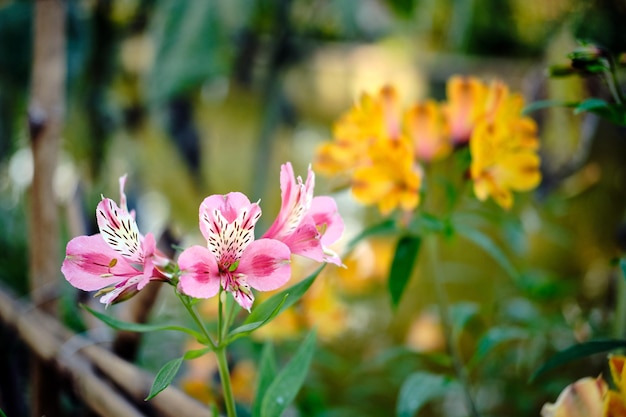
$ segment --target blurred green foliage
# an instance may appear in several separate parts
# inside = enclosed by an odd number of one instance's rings
[[[68,71],[66,113],[59,183],[65,243],[71,235],[95,233],[93,210],[101,194],[117,198],[117,177],[129,172],[129,203],[139,217],[184,244],[197,241],[197,206],[205,195],[239,190],[265,202],[264,222],[270,221],[279,208],[278,166],[289,159],[302,176],[317,144],[330,136],[334,120],[361,92],[391,81],[411,99],[439,96],[446,78],[456,72],[502,78],[525,91],[527,102],[546,99],[564,101],[559,92],[581,92],[573,119],[570,109],[535,109],[542,136],[544,181],[538,193],[523,200],[508,214],[491,205],[476,205],[468,194],[453,194],[454,184],[434,184],[450,207],[459,203],[463,209],[455,218],[439,212],[416,220],[413,232],[434,231],[444,236],[439,267],[449,297],[454,340],[466,366],[472,393],[485,416],[538,415],[542,404],[554,400],[563,387],[579,376],[596,375],[604,368],[604,356],[581,358],[576,366],[547,372],[538,383],[529,384],[528,378],[552,353],[593,337],[624,337],[626,329],[614,324],[624,288],[611,261],[623,254],[626,199],[624,128],[594,116],[612,114],[617,107],[604,84],[588,78],[548,79],[542,71],[554,63],[570,69],[567,57],[579,38],[600,45],[616,57],[621,85],[624,71],[618,54],[626,51],[625,6],[621,0],[530,2],[515,0],[338,0],[194,0],[67,0]],[[369,416],[394,415],[400,398],[418,398],[411,408],[398,410],[399,415],[457,415],[467,414],[454,381],[455,367],[443,346],[421,350],[406,341],[414,320],[431,311],[436,302],[427,269],[418,261],[413,274],[395,288],[393,310],[385,284],[362,294],[342,294],[351,324],[336,337],[320,340],[303,391],[296,397],[295,408],[304,416]],[[28,147],[26,121],[32,48],[32,1],[0,1],[0,279],[22,296],[28,293],[27,237],[28,166],[16,158],[17,151]],[[381,223],[376,213],[356,207],[345,192],[337,191],[341,212],[349,222],[348,239],[362,232],[365,241],[396,232],[392,223]],[[180,338],[158,343],[160,336],[146,338],[139,360],[155,372],[166,348],[171,358],[181,354],[183,342]],[[260,360],[263,342],[236,342],[231,360],[236,364],[248,355]],[[277,340],[273,349],[281,365],[295,350],[293,342]],[[85,325],[67,305],[76,305],[70,289],[64,315],[76,330]],[[318,177],[317,195],[329,193],[336,184]],[[419,244],[410,240],[412,253],[420,252]],[[160,308],[171,307],[171,300],[163,299]],[[433,392],[419,391],[426,382]]]

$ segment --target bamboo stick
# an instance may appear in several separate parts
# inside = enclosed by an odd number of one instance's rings
[[[58,264],[60,256],[58,233],[58,215],[53,186],[53,179],[56,167],[64,110],[64,94],[66,73],[65,28],[65,2],[61,0],[40,0],[35,2],[34,13],[33,59],[30,102],[28,112],[28,118],[34,169],[30,197],[29,223],[30,281],[30,288],[33,300],[49,311],[54,311],[55,305],[45,293],[58,278]],[[60,409],[58,391],[58,381],[54,374],[47,366],[33,358],[31,371],[32,379],[32,400],[31,416],[36,417],[43,415],[58,415]]]
[[[103,416],[130,417],[143,415],[131,407],[124,398],[94,374],[89,365],[93,365],[105,376],[124,391],[137,403],[142,403],[149,392],[153,377],[131,364],[119,358],[109,351],[94,344],[86,338],[74,334],[54,318],[24,302],[16,300],[8,290],[0,284],[0,320],[15,329],[18,335],[38,357],[47,362],[53,363],[59,371],[70,377],[80,395],[88,406]],[[207,417],[212,415],[208,409],[176,388],[170,386],[148,403],[157,415],[163,417],[178,417],[182,416]]]

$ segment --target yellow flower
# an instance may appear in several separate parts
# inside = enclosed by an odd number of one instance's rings
[[[377,204],[380,211],[383,215],[388,215],[395,209],[399,207],[405,211],[410,211],[415,209],[419,203],[419,191],[421,186],[422,176],[421,170],[414,164],[412,150],[405,140],[381,142],[371,148],[370,156],[372,160],[371,165],[358,168],[353,174],[352,193],[357,200],[367,205]]]
[[[377,140],[393,140],[399,138],[401,131],[400,111],[398,103],[397,93],[393,87],[384,86],[375,97],[364,93],[358,103],[344,115],[338,121],[333,127],[333,141],[322,144],[318,149],[314,167],[317,172],[327,175],[332,176],[351,171],[369,162],[368,150]]]
[[[603,404],[604,398],[607,392],[607,385],[600,377],[596,378],[585,377],[579,380],[565,388],[561,393],[554,404],[548,403],[543,406],[541,413],[542,417],[603,417]]]
[[[543,406],[541,413],[541,417],[626,417],[626,369],[625,365],[626,357],[619,355],[611,355],[608,360],[612,378],[617,390],[609,390],[605,381],[600,378],[583,378],[570,385],[563,390],[554,404],[548,403]]]
[[[485,116],[485,106],[488,92],[487,87],[484,83],[473,77],[452,76],[448,81],[446,86],[447,98],[447,103],[442,107],[450,130],[451,142],[455,145],[459,145],[467,143],[470,139],[475,124]]]
[[[614,382],[617,392],[612,390],[608,392],[604,402],[604,417],[626,417],[626,366],[625,368],[626,357],[619,355],[611,355],[609,358],[609,366],[613,382]]]
[[[423,162],[428,162],[445,158],[451,153],[452,147],[449,138],[449,131],[446,121],[439,105],[434,100],[429,100],[415,105],[407,110],[404,115],[404,129],[409,138],[412,140],[416,159]]]
[[[539,170],[540,160],[533,147],[525,145],[526,141],[525,132],[515,131],[510,124],[498,120],[493,122],[484,122],[477,125],[470,140],[470,150],[472,158],[470,173],[474,183],[474,191],[478,199],[483,201],[492,196],[497,204],[506,209],[512,208],[513,200],[512,191],[528,191],[536,187],[542,178]]]

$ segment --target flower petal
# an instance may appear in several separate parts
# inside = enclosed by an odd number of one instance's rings
[[[233,262],[240,257],[247,245],[254,240],[254,227],[261,214],[261,210],[258,204],[250,202],[243,193],[234,192],[224,195],[213,195],[205,199],[201,205],[199,214],[200,220],[200,229],[208,244],[208,248],[220,263],[227,254],[231,258],[228,262]]]
[[[328,246],[331,245],[340,239],[344,231],[345,226],[337,208],[337,204],[333,198],[326,196],[319,196],[314,198],[313,199],[308,214],[312,217],[316,226],[321,234],[321,241],[324,246]]]
[[[273,238],[282,240],[295,231],[308,211],[313,197],[313,192],[315,180],[314,173],[309,166],[306,182],[303,183],[301,176],[296,178],[291,163],[287,162],[281,166],[280,182],[281,192],[281,208],[277,217],[263,237]]]
[[[89,291],[95,290],[118,283],[131,277],[141,274],[121,257],[119,253],[110,248],[99,234],[89,236],[80,236],[71,240],[66,247],[66,257],[62,265],[61,271],[71,285],[82,290]]]
[[[105,242],[113,249],[130,261],[142,264],[144,260],[141,238],[134,218],[123,208],[119,208],[113,200],[105,198],[97,205],[96,215],[99,229]]]
[[[324,253],[320,238],[320,233],[314,222],[312,217],[307,216],[299,227],[292,233],[281,241],[287,245],[293,254],[300,255],[319,262],[324,262]]]
[[[246,276],[246,282],[253,288],[263,291],[275,290],[283,285],[289,280],[291,275],[290,256],[290,251],[288,246],[278,240],[270,239],[260,239],[251,243],[244,252],[236,271],[237,274],[242,274]]]
[[[208,298],[214,296],[218,293],[220,286],[220,277],[216,260],[212,253],[206,248],[199,246],[192,246],[181,253],[178,259],[179,266],[182,272],[180,278],[179,285],[182,292],[190,296],[198,298]]]
[[[139,284],[141,280],[141,276],[137,276],[121,282],[109,291],[105,291],[106,293],[100,298],[100,302],[106,304],[106,306],[127,300],[139,292],[138,284]]]

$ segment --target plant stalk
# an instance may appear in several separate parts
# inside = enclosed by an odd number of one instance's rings
[[[464,394],[467,407],[472,417],[481,417],[472,396],[470,389],[467,371],[462,362],[461,357],[454,339],[452,323],[450,316],[449,305],[446,291],[440,281],[437,266],[437,235],[434,234],[427,237],[427,250],[429,258],[431,277],[435,288],[438,305],[448,353],[451,357],[456,375],[463,389]]]
[[[228,417],[235,417],[237,416],[230,378],[226,353],[225,346],[219,346],[215,351],[217,359],[219,373],[222,384],[223,396],[227,414]]]

